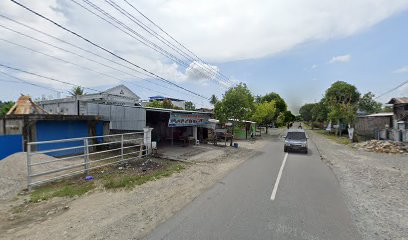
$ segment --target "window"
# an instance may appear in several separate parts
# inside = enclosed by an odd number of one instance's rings
[[[299,140],[306,139],[306,136],[304,132],[288,132],[286,136],[287,139]]]

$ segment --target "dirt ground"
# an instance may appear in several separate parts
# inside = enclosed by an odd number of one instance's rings
[[[0,161],[0,201],[6,201],[11,199],[19,192],[23,189],[27,187],[27,171],[26,152],[20,152],[9,156],[6,158]],[[75,164],[79,164],[83,162],[83,159],[79,159],[74,159],[69,160],[65,161],[61,161],[42,165],[33,166],[32,169],[33,173],[38,173],[52,170],[56,168],[60,168],[69,166]],[[39,154],[32,157],[32,162],[34,163],[44,161],[51,161],[56,159],[56,158],[43,154]],[[42,180],[45,178],[38,177],[32,180]],[[46,177],[52,177],[56,176],[55,174],[51,174]]]
[[[27,169],[26,152],[20,152],[11,155],[0,161],[0,202],[13,199],[16,194],[27,188]],[[50,161],[57,161],[49,163],[37,165],[31,167],[32,175],[66,167],[78,166],[67,170],[49,174],[42,176],[33,177],[32,182],[40,181],[74,172],[79,172],[85,168],[80,165],[84,163],[84,158],[81,156],[70,156],[69,159],[60,159],[44,154],[36,154],[31,157],[32,164]],[[105,164],[111,161],[115,161],[119,160],[119,156],[115,159],[110,159],[107,161],[93,163],[93,160],[98,160],[102,158],[110,157],[119,155],[117,150],[107,153],[100,153],[90,156],[90,160],[89,167],[93,167],[97,165]],[[128,155],[124,158],[129,158],[137,156],[138,153],[134,154]],[[125,149],[124,152],[126,154],[135,150],[133,149]]]
[[[354,149],[349,146],[336,143],[310,130],[309,134],[318,147],[323,157],[323,159],[331,168],[335,174],[347,199],[347,203],[352,213],[355,222],[364,239],[369,240],[399,240],[408,239],[408,158],[406,154],[391,154],[368,152],[361,150]]]
[[[237,149],[229,147],[225,148],[201,145],[193,156],[183,155],[186,161],[193,162],[183,171],[155,181],[150,181],[131,190],[108,191],[103,189],[96,189],[81,197],[73,198],[54,198],[45,202],[31,204],[26,208],[18,206],[24,206],[24,197],[17,200],[13,200],[0,204],[0,224],[6,225],[0,233],[0,239],[140,239],[144,237],[158,225],[163,222],[195,198],[203,191],[218,183],[227,173],[252,156],[265,144],[265,140],[259,139],[255,141],[239,141],[240,147]],[[17,219],[15,212],[22,212],[27,213],[23,219]]]

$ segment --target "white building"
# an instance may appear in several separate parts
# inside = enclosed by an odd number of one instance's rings
[[[87,115],[85,110],[88,103],[101,104],[111,105],[130,106],[138,106],[139,104],[140,97],[130,90],[130,89],[123,85],[119,85],[103,92],[99,93],[80,95],[65,98],[49,100],[42,101],[38,102],[41,107],[51,114],[68,115]]]
[[[139,105],[140,97],[137,95],[124,85],[120,85],[99,93],[81,95],[58,99],[42,101],[36,103],[50,114],[67,115],[91,115],[100,116],[105,120],[110,121],[110,130],[129,131],[141,131],[146,125],[146,110]]]

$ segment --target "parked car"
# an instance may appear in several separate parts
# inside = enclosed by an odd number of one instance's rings
[[[306,153],[308,152],[308,145],[307,140],[308,138],[304,129],[288,129],[285,136],[284,137],[284,152],[295,151],[300,151]]]

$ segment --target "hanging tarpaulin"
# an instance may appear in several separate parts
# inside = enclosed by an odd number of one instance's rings
[[[176,127],[193,126],[204,125],[209,123],[209,116],[205,114],[193,113],[170,113],[170,116],[168,126],[171,127]]]

